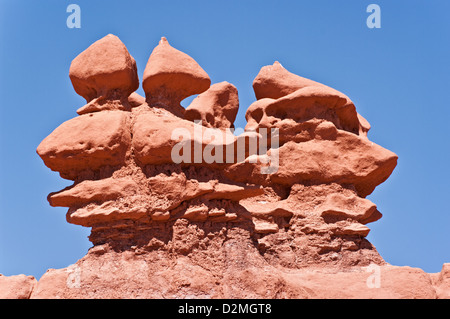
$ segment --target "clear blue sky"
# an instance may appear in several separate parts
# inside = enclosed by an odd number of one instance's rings
[[[68,224],[65,219],[66,208],[51,208],[46,199],[48,193],[72,184],[47,168],[35,152],[39,142],[61,123],[77,115],[75,111],[86,102],[72,89],[68,74],[71,60],[95,41],[109,33],[119,36],[136,60],[141,79],[149,55],[162,36],[167,37],[171,45],[191,55],[209,74],[213,83],[228,81],[239,89],[240,109],[236,126],[243,127],[245,110],[255,99],[251,83],[261,67],[278,60],[290,71],[334,87],[346,94],[355,102],[357,109],[373,126],[368,136],[372,141],[398,154],[398,166],[388,181],[379,186],[369,197],[384,215],[382,219],[369,225],[371,232],[368,237],[388,263],[422,268],[428,272],[439,272],[444,262],[450,262],[450,212],[448,200],[450,193],[449,106],[450,68],[450,0],[418,1],[352,1],[348,0],[234,1],[114,1],[48,0],[34,1],[0,0],[0,273],[11,275],[22,273],[40,278],[46,269],[67,267],[83,256],[91,245],[87,238],[90,229]],[[366,25],[366,8],[371,2],[381,6],[381,29],[369,29]],[[81,29],[70,29],[66,27],[67,7],[71,2],[81,6]]]

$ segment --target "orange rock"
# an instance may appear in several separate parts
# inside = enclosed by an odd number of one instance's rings
[[[324,203],[318,208],[322,217],[328,219],[344,219],[351,218],[363,224],[376,221],[382,217],[378,211],[376,205],[367,199],[361,198],[353,194],[350,196],[346,196],[340,193],[336,193],[327,197]]]
[[[80,173],[85,170],[95,171],[105,166],[119,166],[124,164],[127,152],[131,142],[130,125],[128,112],[116,111],[105,111],[84,115],[68,120],[55,129],[52,133],[43,140],[37,148],[37,152],[44,162],[46,166],[55,171],[58,171],[63,178],[75,180]]]
[[[272,174],[263,174],[261,168],[268,165],[259,160],[253,164],[247,159],[243,162],[235,164],[226,169],[227,177],[237,181],[245,181],[256,184],[261,183],[265,185],[273,183],[289,186],[298,183],[306,182],[327,183],[336,182],[342,184],[349,184],[354,185],[360,197],[364,197],[370,194],[375,188],[389,177],[397,163],[397,155],[365,139],[344,131],[339,131],[335,140],[311,140],[301,143],[287,142],[278,149],[278,169]]]
[[[145,103],[145,98],[138,94],[139,93],[133,92],[133,94],[132,92],[128,98],[128,101],[131,107],[137,107]]]
[[[395,298],[449,298],[448,265],[439,274],[428,274],[417,268],[389,266],[366,238],[371,230],[365,225],[382,217],[375,204],[364,198],[391,174],[397,163],[397,155],[367,140],[370,123],[356,112],[355,105],[346,95],[322,84],[294,75],[277,63],[262,68],[253,84],[257,100],[246,112],[247,125],[244,133],[237,137],[226,129],[233,127],[239,105],[236,87],[226,82],[210,85],[209,76],[191,57],[171,47],[164,38],[151,54],[144,75],[145,99],[135,92],[134,62],[118,38],[109,36],[93,45],[74,60],[70,76],[77,75],[81,82],[74,81],[75,90],[87,98],[88,104],[76,111],[81,115],[64,123],[43,140],[37,151],[47,166],[74,181],[74,185],[48,196],[51,206],[68,206],[67,222],[92,228],[89,239],[94,245],[85,257],[65,269],[49,270],[35,286],[31,280],[6,280],[0,276],[0,296],[43,298]],[[269,139],[265,149],[263,130],[278,129],[279,141]],[[200,94],[184,112],[179,102],[192,94]],[[23,292],[16,284],[23,283]],[[277,137],[275,130],[269,137]],[[192,123],[200,118],[201,124]]]
[[[277,61],[273,62],[275,64],[262,67],[260,71],[253,82],[253,88],[255,92],[255,95],[258,100],[265,98],[277,99],[303,88],[310,86],[321,86],[320,83],[301,77],[292,73],[287,70]]]
[[[259,100],[267,98],[280,100],[279,104],[274,103],[272,114],[278,112],[282,116],[275,116],[282,119],[287,113],[283,104],[287,104],[289,109],[300,112],[300,120],[305,116],[310,118],[314,117],[323,118],[329,116],[326,112],[326,109],[333,109],[339,120],[338,127],[356,134],[360,133],[365,136],[370,128],[370,126],[364,118],[358,116],[353,102],[344,94],[323,84],[296,75],[286,70],[277,60],[272,66],[266,66],[262,68],[257,76],[254,80],[253,85],[256,97]],[[304,112],[305,109],[309,111]]]
[[[33,290],[37,283],[37,280],[32,276],[26,276],[22,274],[13,276],[5,276],[0,273],[0,299],[29,299]]]
[[[144,71],[142,86],[146,94],[147,103],[153,107],[161,107],[166,109],[178,116],[182,117],[184,113],[184,108],[179,104],[182,100],[192,95],[201,93],[207,90],[211,84],[211,80],[205,71],[200,67],[196,61],[186,54],[174,48],[168,43],[167,39],[163,37],[158,45],[154,49],[148,60],[147,65]]]
[[[201,121],[201,124],[206,127],[223,129],[234,128],[234,122],[238,112],[239,104],[238,92],[235,86],[227,82],[221,82],[213,85],[206,91],[197,96],[187,108],[183,118],[192,121]]]
[[[288,269],[269,265],[250,242],[240,242],[238,232],[230,229],[226,234],[230,237],[224,241],[219,232],[208,233],[210,246],[203,248],[203,241],[207,234],[199,235],[198,229],[185,229],[185,224],[174,225],[173,239],[159,248],[143,253],[136,253],[132,251],[116,251],[105,245],[91,250],[86,256],[70,267],[63,269],[52,269],[43,275],[31,295],[31,299],[61,298],[65,299],[78,298],[92,299],[131,298],[177,299],[181,298],[198,299],[345,299],[434,299],[442,296],[436,291],[429,274],[417,268],[382,265],[355,266],[344,269],[338,269],[331,267],[305,267],[301,269]],[[201,263],[193,256],[202,253]],[[219,238],[224,242],[221,246]],[[166,246],[171,246],[170,252]]]
[[[360,236],[365,237],[369,234],[370,230],[367,226],[357,223],[351,223],[341,222],[341,223],[337,225],[336,229],[331,230],[336,234],[339,235],[356,235]]]
[[[89,102],[95,98],[102,97],[127,97],[139,87],[136,64],[134,59],[129,53],[127,49],[117,36],[110,34],[94,43],[74,59],[70,67],[69,75],[75,90],[78,94],[82,96]]]
[[[217,168],[222,168],[238,161],[239,154],[244,158],[249,155],[249,149],[248,144],[253,140],[257,139],[258,134],[253,132],[244,133],[238,136],[236,136],[229,131],[206,127],[187,120],[181,119],[164,110],[157,111],[155,108],[150,111],[141,113],[136,115],[132,131],[133,138],[132,142],[132,146],[134,150],[135,160],[142,165],[151,165],[174,163],[179,164],[172,155],[175,154],[185,163],[196,165],[200,164]],[[186,149],[189,153],[184,154],[181,149],[183,144],[181,142],[187,144]],[[213,149],[220,149],[221,153],[214,153]]]
[[[444,263],[440,272],[435,274],[431,274],[432,276],[432,280],[433,284],[436,288],[436,291],[438,299],[450,299],[450,263]]]
[[[253,197],[263,194],[263,189],[258,186],[243,186],[228,184],[221,183],[217,183],[214,187],[214,191],[209,194],[205,195],[204,199],[226,199],[234,201],[239,201],[246,198]]]
[[[150,112],[139,114],[136,116],[132,131],[133,137],[132,144],[135,154],[135,158],[139,163],[146,164],[158,164],[173,163],[172,156],[172,149],[179,141],[175,139],[171,139],[175,129],[181,129],[189,133],[189,139],[195,140],[194,129],[196,128],[201,132],[200,136],[203,132],[202,127],[186,120],[183,120],[166,111],[160,112]]]
[[[92,227],[106,223],[113,223],[123,221],[130,221],[142,219],[148,216],[148,208],[144,205],[134,205],[126,207],[117,204],[116,201],[110,200],[103,202],[99,205],[92,203],[82,207],[74,206],[70,207],[66,215],[66,220],[70,223],[87,227]],[[114,228],[112,225],[106,228]]]
[[[48,198],[50,205],[54,207],[58,206],[62,207],[83,206],[92,202],[102,202],[122,197],[131,196],[138,192],[138,185],[130,178],[106,178],[106,179],[91,181],[93,180],[87,180],[58,192],[49,194]]]

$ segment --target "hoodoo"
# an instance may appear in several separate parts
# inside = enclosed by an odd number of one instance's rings
[[[397,155],[368,140],[369,123],[359,114],[349,97],[325,85],[293,74],[277,63],[263,67],[252,83],[257,100],[247,108],[245,132],[237,137],[231,133],[239,106],[238,92],[235,86],[227,82],[211,84],[209,76],[193,58],[174,48],[163,37],[151,54],[143,75],[144,98],[135,92],[139,85],[135,61],[119,38],[109,35],[96,42],[75,58],[69,72],[75,91],[86,99],[87,104],[78,110],[78,116],[63,123],[41,142],[36,151],[47,167],[74,182],[71,186],[48,195],[49,205],[67,207],[67,222],[91,228],[89,239],[93,244],[86,256],[66,269],[50,269],[38,282],[22,278],[6,280],[0,276],[0,295],[33,298],[448,298],[450,289],[449,264],[445,264],[440,274],[428,274],[419,269],[389,265],[366,238],[370,230],[368,225],[382,217],[375,204],[365,197],[390,176],[397,164]],[[194,94],[199,94],[185,110],[180,104],[182,100]],[[179,146],[192,146],[192,154],[174,152],[187,149]],[[17,289],[17,282],[26,282],[30,289]],[[277,134],[277,143],[272,142],[266,134]],[[381,273],[381,279],[372,284],[371,277]],[[183,157],[183,161],[173,160],[174,153]],[[198,139],[196,131],[209,138]],[[251,148],[251,139],[257,142],[257,148]],[[265,170],[270,163],[274,170]]]

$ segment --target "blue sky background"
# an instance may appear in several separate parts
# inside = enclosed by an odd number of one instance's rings
[[[65,220],[66,208],[51,208],[46,199],[48,193],[59,190],[72,183],[46,168],[35,151],[41,140],[64,121],[77,116],[76,110],[86,102],[74,92],[68,76],[70,61],[92,43],[110,32],[120,37],[136,60],[140,80],[150,53],[164,35],[171,45],[193,57],[210,76],[213,83],[227,81],[239,89],[240,107],[236,127],[245,127],[244,112],[255,99],[251,84],[260,68],[277,60],[293,73],[321,82],[345,93],[355,102],[357,110],[373,125],[368,138],[399,155],[398,165],[391,177],[377,188],[369,197],[384,215],[382,219],[369,225],[371,232],[368,237],[386,261],[394,265],[418,267],[428,272],[440,272],[443,262],[450,262],[450,211],[448,201],[450,188],[449,111],[450,59],[450,0],[418,1],[352,1],[348,0],[234,1],[78,1],[48,0],[34,1],[0,0],[0,274],[11,275],[22,273],[40,278],[47,268],[65,268],[85,255],[91,244],[87,238],[91,229],[69,224]],[[366,25],[366,8],[371,2],[381,6],[381,29],[369,29]],[[81,6],[81,29],[70,29],[66,27],[67,7],[71,2]]]

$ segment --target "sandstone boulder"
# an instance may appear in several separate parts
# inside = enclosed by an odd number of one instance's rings
[[[145,98],[138,94],[139,93],[133,92],[128,98],[128,103],[129,103],[131,107],[137,107],[145,103]]]
[[[5,276],[0,273],[0,299],[29,299],[34,288],[38,281],[32,276],[19,275],[11,276]]]
[[[168,43],[167,39],[163,37],[157,47],[155,47],[149,58],[147,65],[144,71],[142,86],[146,94],[147,103],[151,106],[161,107],[166,109],[178,116],[182,117],[184,113],[184,108],[179,104],[182,100],[192,95],[201,93],[205,91],[209,88],[211,81],[208,75],[193,58],[182,52],[174,48]]]
[[[46,166],[55,171],[58,171],[63,178],[74,180],[84,171],[95,171],[107,166],[120,166],[125,163],[126,155],[131,142],[130,123],[128,112],[118,111],[106,111],[83,115],[69,120],[63,123],[41,142],[37,149],[37,152],[44,162]]]
[[[238,112],[239,104],[238,92],[235,86],[227,82],[221,82],[213,85],[206,91],[197,96],[187,108],[185,113],[184,118],[193,122],[197,120],[201,122],[202,126],[213,128],[225,129],[234,128],[234,122]]]
[[[184,163],[195,166],[204,165],[222,169],[248,156],[251,150],[249,144],[257,140],[260,136],[255,132],[250,132],[235,136],[232,132],[204,126],[175,116],[165,110],[151,109],[152,110],[136,114],[132,130],[133,139],[132,144],[136,161],[142,165],[153,165],[174,163],[184,165]]]
[[[78,94],[85,98],[87,102],[99,97],[108,98],[113,98],[127,97],[139,87],[136,64],[135,60],[129,53],[127,49],[117,36],[110,34],[95,42],[88,48],[77,56],[72,62],[70,68],[69,75],[75,90]]]

